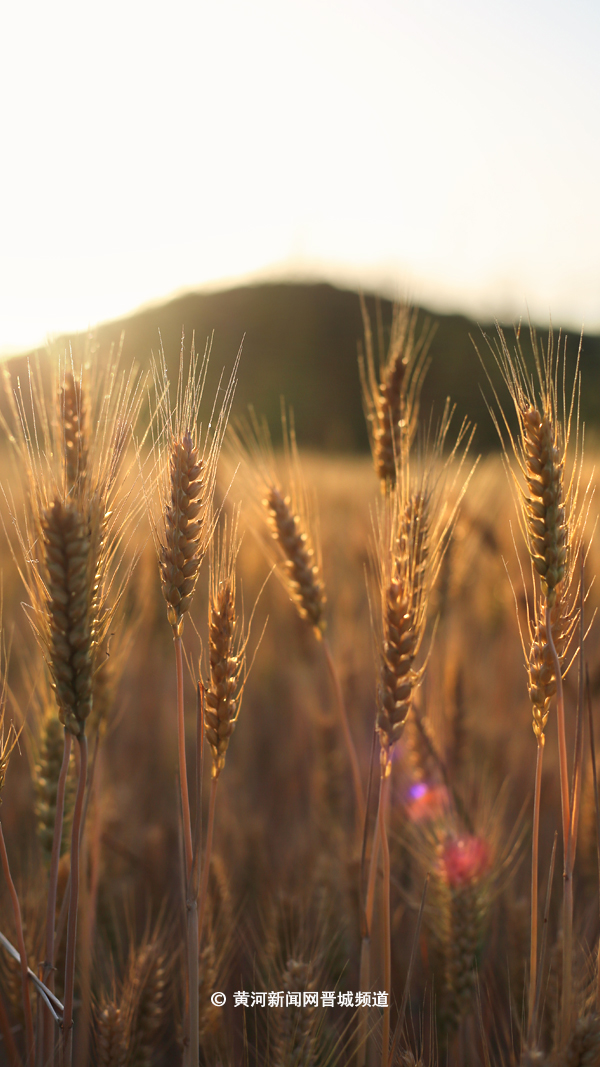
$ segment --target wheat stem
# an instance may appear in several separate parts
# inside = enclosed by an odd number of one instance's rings
[[[183,676],[183,653],[181,635],[174,626],[174,642],[176,658],[178,746],[179,760],[179,774],[184,846],[185,854],[186,896],[189,896],[193,854],[190,810],[186,760]],[[186,1022],[190,1033],[185,1035],[189,1040],[188,1051],[191,1065],[192,1061],[194,1010],[197,1028],[197,998],[198,942],[192,945],[190,924],[191,920],[190,903],[189,898],[186,902],[187,910],[186,921],[188,929],[188,980],[189,1014]],[[193,981],[194,969],[196,974],[196,982]]]
[[[391,927],[390,904],[390,856],[387,835],[386,821],[391,765],[387,762],[382,767],[382,778],[381,795],[378,814],[379,834],[382,852],[383,874],[382,927],[384,966],[384,978],[383,987],[387,994],[388,1003],[383,1012],[382,1057],[382,1067],[388,1067],[390,1035],[391,963]]]
[[[211,785],[207,826],[207,837],[199,898],[198,913],[198,944],[201,944],[204,917],[208,892],[208,886],[212,848],[215,814],[215,806],[218,777],[211,778]]]
[[[364,992],[370,991],[370,967],[371,933],[374,906],[375,890],[378,860],[380,829],[380,813],[382,800],[381,775],[377,779],[379,784],[377,806],[377,812],[374,827],[364,911],[364,930],[361,945],[360,970],[360,989]],[[366,1010],[362,1009],[358,1016],[357,1039],[357,1067],[365,1067],[367,1050],[367,1017]]]
[[[0,993],[0,1033],[4,1042],[8,1058],[12,1067],[23,1067],[22,1061],[18,1052],[2,996]]]
[[[539,850],[540,805],[543,757],[545,739],[543,733],[537,737],[537,748],[532,839],[531,897],[530,942],[530,972],[528,1006],[529,1027],[531,1028],[534,1013],[537,981],[538,909],[538,886]]]
[[[69,872],[64,892],[58,919],[56,926],[55,943],[60,944],[64,934],[68,913],[68,906],[70,897],[71,875],[71,869]],[[92,758],[90,765],[88,788],[85,799],[82,818],[82,824],[84,827],[87,819],[88,804],[90,793],[94,780],[97,757],[99,749],[99,734],[96,733]]]
[[[21,914],[18,898],[10,870],[8,856],[1,821],[0,822],[0,856],[5,878],[10,894],[20,958],[22,993],[25,1018],[26,1060],[26,1065],[33,1065],[34,1059],[34,1046],[33,1021],[29,991],[27,969],[27,960]]]
[[[343,695],[339,677],[327,638],[323,636],[322,643],[328,668],[335,693],[337,706],[348,757],[352,774],[355,797],[357,832],[361,836],[365,815],[365,804],[358,759],[351,733]]]
[[[64,814],[64,801],[72,742],[72,734],[65,728],[64,739],[63,758],[58,780],[53,840],[50,864],[46,919],[46,935],[45,962],[43,966],[43,980],[50,990],[54,992],[54,961],[57,887]],[[43,1034],[44,1064],[51,1063],[54,1046],[54,1020],[49,1010],[44,1006],[43,1013]]]
[[[183,663],[182,640],[180,635],[174,632],[174,641],[176,657],[177,689],[177,709],[179,764],[179,770],[185,856],[186,864],[186,879],[189,879],[192,863],[192,836],[187,774],[185,740],[185,728],[183,678]]]
[[[77,739],[79,744],[79,771],[77,791],[73,817],[71,844],[71,876],[65,972],[65,985],[64,1008],[62,1028],[63,1058],[63,1067],[71,1067],[73,1043],[73,1012],[75,969],[75,958],[79,888],[79,867],[83,806],[86,784],[88,761],[88,748],[86,734],[80,734]]]
[[[82,926],[80,968],[81,978],[81,1004],[78,1020],[78,1040],[76,1049],[75,1060],[78,1067],[87,1067],[89,1060],[89,1051],[91,1012],[92,1005],[91,996],[92,960],[98,898],[101,842],[101,817],[98,797],[101,783],[97,781],[92,810],[90,834],[91,847],[89,856],[90,876],[89,890],[86,895],[84,918]],[[85,855],[83,864],[84,874],[84,886],[86,881],[85,874],[87,865]],[[89,796],[93,790],[90,782]]]
[[[563,946],[562,979],[561,1024],[562,1044],[566,1045],[571,1031],[572,999],[572,963],[573,941],[573,879],[572,872],[567,866],[564,871],[563,896]]]
[[[562,672],[552,633],[551,605],[547,602],[546,611],[546,628],[547,640],[553,661],[556,683],[558,739],[560,775],[561,805],[564,855],[565,860],[569,836],[570,812],[567,753]]]
[[[189,1067],[197,1067],[199,1046],[199,941],[198,910],[197,900],[188,895],[187,906],[188,962],[189,990]]]
[[[555,646],[552,631],[551,606],[548,602],[546,609],[546,626],[547,640],[553,659],[557,691],[557,717],[563,838],[563,950],[562,983],[561,1038],[563,1046],[567,1042],[570,1028],[572,993],[572,939],[573,917],[573,889],[572,874],[569,870],[570,809],[567,753],[562,672]]]

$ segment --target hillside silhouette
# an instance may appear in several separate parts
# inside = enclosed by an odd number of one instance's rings
[[[171,374],[176,374],[183,331],[187,351],[195,334],[195,346],[203,351],[207,338],[213,337],[207,396],[212,398],[223,367],[227,374],[243,340],[243,348],[234,413],[243,414],[249,403],[277,429],[282,395],[294,409],[298,440],[301,446],[332,451],[363,451],[368,448],[357,360],[358,347],[363,335],[359,294],[327,284],[275,284],[248,285],[218,292],[190,292],[96,327],[93,336],[101,349],[117,342],[124,331],[124,359],[148,367],[162,344]],[[483,353],[486,347],[482,332],[494,337],[494,323],[477,323],[461,315],[430,315],[437,325],[430,349],[431,365],[423,387],[422,411],[440,414],[447,395],[457,406],[457,419],[466,415],[477,424],[476,445],[481,451],[497,447],[497,438],[482,392],[492,395],[472,340]],[[582,415],[592,426],[600,421],[600,337],[584,337],[582,349],[583,380]],[[83,351],[87,337],[83,334],[60,339],[59,344],[69,342],[76,356]],[[392,304],[383,297],[379,302],[384,331],[391,318]],[[571,336],[568,343],[573,366],[580,338]],[[366,297],[374,321],[376,309],[375,297]],[[9,361],[18,371],[26,357]],[[546,339],[547,325],[539,327],[540,336]]]

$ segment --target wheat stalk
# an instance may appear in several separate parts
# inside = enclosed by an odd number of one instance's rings
[[[470,475],[464,481],[453,504],[448,500],[458,479],[472,439],[467,422],[460,427],[455,446],[444,459],[443,452],[453,413],[448,404],[428,455],[427,449],[412,465],[408,452],[404,452],[396,469],[396,486],[385,497],[379,512],[374,551],[374,567],[377,577],[380,608],[377,624],[379,673],[376,727],[380,744],[380,772],[377,822],[371,852],[365,902],[361,959],[361,984],[368,982],[368,954],[373,911],[378,846],[381,842],[384,868],[384,981],[388,990],[391,986],[390,907],[390,866],[386,824],[386,814],[392,751],[403,734],[416,690],[422,678],[424,666],[416,667],[415,662],[424,641],[429,596],[441,565]],[[390,1021],[389,1008],[384,1009],[382,1067],[388,1067]],[[362,1062],[366,1054],[363,1032],[360,1036]],[[450,475],[451,464],[458,455],[457,469]]]
[[[86,723],[92,709],[94,673],[103,656],[114,614],[130,570],[122,567],[123,531],[139,510],[139,501],[122,490],[128,475],[124,462],[126,446],[141,403],[140,383],[135,371],[120,376],[117,359],[109,356],[102,369],[76,374],[72,363],[58,366],[58,385],[54,390],[55,404],[47,408],[39,366],[29,364],[29,394],[24,393],[19,379],[13,392],[6,376],[12,415],[11,439],[26,480],[28,495],[24,517],[18,517],[12,498],[7,497],[17,539],[12,555],[20,548],[25,563],[17,563],[30,596],[30,620],[43,651],[65,732],[65,753],[61,777],[66,773],[71,735],[79,745],[79,774],[72,829],[70,894],[65,979],[65,1008],[63,1022],[63,1057],[69,1064],[72,1054],[72,1023],[79,874],[78,865],[87,764]],[[46,967],[50,984],[53,966],[55,906],[62,815],[57,807],[48,899]],[[47,1059],[52,1050],[52,1024],[47,1014],[48,1028],[44,1038]]]
[[[529,686],[537,748],[532,849],[531,932],[529,1010],[531,1024],[534,1007],[537,966],[539,808],[545,728],[552,686],[556,685],[564,867],[564,940],[562,1007],[562,1043],[566,1042],[571,1025],[572,864],[570,857],[571,818],[561,657],[553,639],[553,622],[557,601],[562,601],[563,628],[568,630],[576,615],[577,581],[573,581],[576,559],[580,553],[585,520],[589,506],[589,485],[580,501],[581,451],[579,436],[579,403],[581,384],[578,353],[569,398],[566,385],[566,339],[555,346],[551,330],[546,346],[540,344],[533,328],[530,332],[534,372],[529,369],[518,333],[516,348],[512,353],[500,328],[496,345],[489,344],[505,382],[518,419],[519,435],[515,437],[494,388],[499,415],[492,412],[518,499],[520,522],[534,570],[539,576],[543,603],[538,611],[529,660]],[[574,418],[576,429],[569,476],[564,472]],[[516,462],[509,464],[509,449]]]
[[[359,763],[351,733],[339,678],[329,644],[325,638],[326,624],[325,610],[326,600],[317,523],[312,519],[313,512],[301,473],[293,420],[289,421],[283,407],[282,423],[285,475],[281,477],[276,463],[268,425],[251,413],[251,422],[241,423],[237,432],[232,435],[234,452],[243,456],[251,491],[251,501],[261,529],[271,535],[262,538],[264,548],[299,615],[311,628],[317,640],[322,643],[328,670],[331,678],[354,787],[357,833],[361,832],[365,808]]]
[[[167,619],[172,628],[176,660],[179,776],[185,861],[187,941],[188,947],[188,1002],[191,1006],[185,1042],[193,1064],[198,1050],[198,919],[196,877],[186,760],[182,636],[185,617],[191,606],[201,565],[212,539],[215,521],[212,511],[219,455],[234,396],[240,352],[218,408],[216,399],[205,433],[200,422],[200,411],[211,349],[208,344],[200,361],[192,343],[186,377],[184,366],[184,341],[182,337],[175,405],[171,406],[169,382],[164,353],[153,365],[155,399],[152,425],[154,436],[154,477],[158,490],[150,504],[150,517],[158,559],[161,588],[167,607]]]
[[[186,377],[184,369],[184,349],[182,340],[175,406],[171,407],[168,375],[164,357],[153,366],[155,394],[153,429],[154,435],[154,478],[157,483],[157,503],[150,497],[149,512],[158,558],[161,587],[167,606],[167,618],[173,630],[177,668],[178,718],[178,737],[186,871],[189,878],[192,861],[192,843],[185,747],[183,700],[183,658],[181,640],[185,615],[189,610],[195,589],[200,566],[210,543],[214,527],[211,512],[216,482],[217,464],[235,389],[239,353],[220,408],[209,418],[209,428],[204,434],[199,419],[210,351],[208,345],[200,361],[192,343]]]
[[[28,965],[21,911],[15,886],[12,878],[1,821],[0,818],[0,861],[9,892],[17,938],[17,943],[20,959],[21,987],[25,1025],[26,1055],[28,1064],[33,1064],[34,1046],[33,1020],[28,980]],[[18,735],[12,725],[5,733],[5,680],[3,671],[2,688],[0,695],[0,804],[2,800],[1,794],[4,784],[11,754],[18,742]]]

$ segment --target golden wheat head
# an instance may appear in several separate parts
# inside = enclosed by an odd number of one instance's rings
[[[161,587],[167,606],[167,618],[175,633],[182,633],[184,617],[191,605],[200,569],[214,530],[212,506],[216,483],[217,464],[235,390],[239,353],[227,387],[222,391],[222,402],[218,408],[216,399],[205,431],[200,422],[200,410],[206,378],[210,349],[208,344],[201,360],[196,353],[193,341],[186,375],[184,369],[184,348],[182,339],[175,405],[171,407],[170,391],[164,352],[153,367],[155,391],[154,434],[154,475],[158,484],[158,510],[151,506],[150,514],[158,558]]]
[[[375,561],[381,609],[379,615],[379,693],[377,727],[382,747],[382,759],[387,762],[390,749],[401,737],[408,717],[415,691],[421,680],[423,667],[415,668],[415,661],[425,637],[428,601],[455,523],[458,507],[470,474],[456,492],[456,484],[472,438],[465,422],[460,429],[456,443],[448,456],[443,454],[452,413],[448,406],[431,449],[427,449],[411,464],[407,455],[397,469],[398,477],[394,491],[387,496],[380,510],[375,549]]]
[[[518,434],[514,433],[494,388],[494,395],[500,413],[492,415],[504,448],[505,462],[510,467],[519,505],[520,520],[533,567],[539,576],[543,596],[550,607],[554,606],[560,589],[569,590],[582,542],[582,532],[589,505],[589,487],[580,495],[582,449],[579,437],[579,407],[581,383],[578,354],[569,391],[567,387],[566,338],[555,343],[552,330],[545,345],[539,341],[535,329],[530,329],[532,356],[531,366],[526,357],[518,333],[514,351],[510,349],[503,331],[499,328],[496,344],[488,342],[512,400],[518,422]],[[515,465],[509,462],[509,452],[514,455]]]
[[[125,486],[130,472],[125,469],[124,457],[141,402],[140,382],[134,369],[127,374],[119,374],[117,357],[110,355],[101,368],[83,366],[77,374],[72,363],[59,364],[53,402],[46,399],[40,365],[30,365],[27,393],[18,379],[14,391],[5,377],[12,413],[11,439],[25,477],[28,499],[22,516],[6,492],[18,544],[11,547],[30,597],[30,619],[43,650],[57,700],[61,722],[76,736],[83,735],[92,704],[93,677],[105,658],[108,633],[129,571],[123,561],[123,533],[140,509],[138,498]]]
[[[239,714],[245,677],[247,636],[243,629],[243,621],[238,615],[236,600],[236,562],[239,549],[238,518],[236,514],[228,531],[225,524],[221,542],[216,546],[211,563],[209,602],[209,680],[205,688],[205,734],[212,751],[213,761],[212,774],[214,778],[219,776],[225,764],[227,749]]]
[[[419,311],[406,304],[395,304],[393,308],[389,343],[386,354],[383,350],[382,327],[378,321],[379,358],[377,367],[375,358],[372,327],[365,300],[361,297],[361,306],[364,328],[364,349],[359,358],[364,406],[375,469],[382,485],[392,487],[396,484],[397,467],[404,453],[409,451],[417,430],[420,388],[426,368],[427,355],[434,328],[426,319],[419,330]]]
[[[321,638],[326,626],[325,612],[326,598],[323,580],[318,527],[312,516],[312,510],[301,474],[297,446],[293,424],[289,425],[284,410],[282,417],[284,456],[284,471],[280,473],[275,457],[268,427],[265,421],[259,421],[253,413],[250,421],[241,424],[237,433],[233,435],[236,452],[244,457],[246,474],[250,484],[252,506],[262,529],[268,534],[262,540],[267,556],[275,566],[277,575],[288,593],[300,617],[310,625],[317,637]]]

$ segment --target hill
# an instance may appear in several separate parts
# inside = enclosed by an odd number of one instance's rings
[[[243,351],[235,408],[239,414],[250,403],[276,427],[282,395],[294,408],[298,438],[302,445],[334,451],[362,451],[368,447],[363,413],[356,351],[363,331],[358,293],[323,284],[276,284],[245,286],[213,293],[191,292],[99,326],[94,334],[101,347],[117,341],[124,331],[124,356],[148,367],[162,340],[169,368],[176,369],[183,329],[188,347],[194,333],[197,347],[203,348],[207,337],[213,336],[208,396],[212,395],[221,368],[230,367],[243,339]],[[471,338],[484,350],[483,330],[491,336],[496,332],[492,323],[478,324],[461,315],[436,315],[437,328],[431,346],[431,365],[423,390],[423,410],[440,412],[446,395],[451,396],[461,417],[466,414],[478,424],[476,444],[482,450],[496,447],[497,440],[481,391],[491,394]],[[583,342],[582,363],[585,387],[582,399],[582,414],[590,424],[600,423],[600,337],[586,337]],[[391,302],[381,299],[381,315],[385,325],[391,318]],[[83,350],[85,335],[69,338],[75,353]],[[571,337],[568,345],[574,363],[579,339]],[[374,315],[375,298],[368,298],[369,308]],[[540,333],[544,338],[548,328],[541,326]]]

